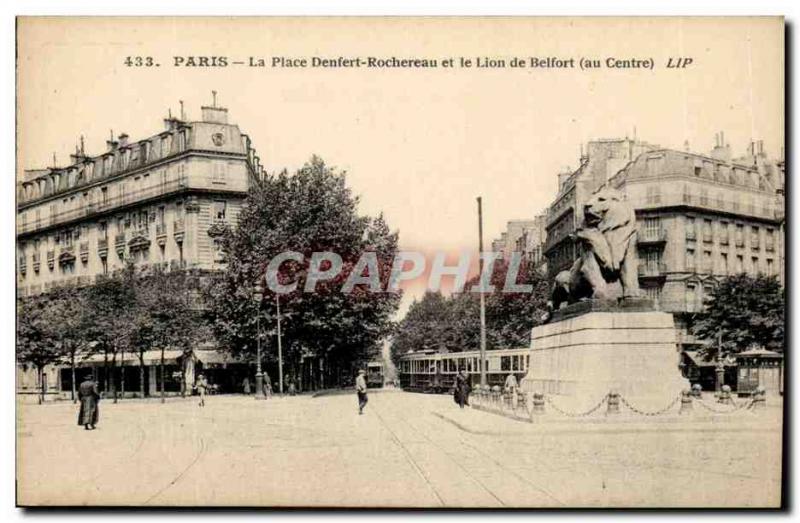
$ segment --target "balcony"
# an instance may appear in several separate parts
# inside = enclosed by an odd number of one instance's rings
[[[118,246],[122,246],[124,247],[126,240],[126,234],[124,233],[119,233],[115,235],[115,246],[120,247]]]
[[[639,245],[650,244],[664,244],[667,240],[667,231],[663,228],[659,228],[655,229],[643,229],[638,232],[637,241]]]
[[[89,251],[89,243],[87,242],[81,242],[79,250],[81,259],[84,263],[88,261]]]
[[[58,258],[59,264],[63,265],[67,264],[74,263],[76,258],[74,253],[75,251],[75,245],[66,245],[61,248]]]
[[[33,270],[38,273],[40,269],[40,265],[41,257],[39,252],[33,254],[32,258],[32,262]]]
[[[638,274],[640,278],[665,278],[667,271],[667,265],[663,262],[641,262],[638,268]]]
[[[725,245],[725,246],[729,245],[729,238],[728,234],[721,235],[719,241],[720,245]]]
[[[164,223],[158,223],[156,226],[156,235],[157,237],[166,236],[166,224]]]
[[[737,237],[735,240],[735,246],[738,247],[744,247],[744,238],[742,237]]]
[[[760,238],[756,237],[752,237],[750,240],[750,246],[752,250],[759,250],[760,248]]]
[[[55,213],[49,217],[17,224],[17,234],[24,234],[34,232],[49,227],[85,218],[101,212],[115,210],[129,205],[138,204],[154,199],[186,191],[188,187],[185,180],[175,180],[161,184],[107,198],[103,201]]]
[[[19,272],[23,275],[25,275],[27,271],[27,259],[24,255],[19,258]]]
[[[689,240],[696,240],[696,231],[692,230],[686,230],[685,235],[686,239]]]
[[[55,260],[55,252],[54,250],[50,250],[48,251],[47,252],[47,262],[48,266],[51,270],[54,268]]]
[[[713,243],[713,236],[711,232],[709,231],[704,231],[702,235],[702,241],[705,243]]]
[[[177,219],[173,224],[173,235],[176,242],[182,242],[184,238],[185,232],[185,223],[183,219]]]
[[[767,241],[765,244],[765,250],[771,252],[775,250],[775,242],[773,241],[767,240]]]

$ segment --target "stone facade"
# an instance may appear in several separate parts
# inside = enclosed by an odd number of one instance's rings
[[[543,250],[546,236],[545,223],[545,214],[541,214],[530,220],[512,220],[507,222],[506,230],[502,233],[500,237],[492,242],[492,251],[502,253],[503,259],[509,260],[512,252],[521,252],[524,259],[537,265],[544,263]]]
[[[228,122],[227,109],[215,106],[202,108],[202,120],[190,121],[170,117],[164,120],[165,128],[161,133],[133,142],[124,134],[107,142],[107,151],[95,156],[85,155],[81,144],[68,166],[26,171],[17,185],[17,223],[16,228],[17,294],[22,297],[35,295],[65,284],[91,285],[98,276],[120,269],[130,260],[138,266],[158,265],[164,268],[219,269],[222,263],[217,237],[223,224],[234,225],[250,184],[263,175],[260,161],[247,136],[234,124]],[[39,386],[37,376],[22,372],[17,381],[22,389]],[[48,378],[48,387],[57,387],[58,377],[54,374]]]

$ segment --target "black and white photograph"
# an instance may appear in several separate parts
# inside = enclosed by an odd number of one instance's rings
[[[421,509],[776,509],[786,507],[786,368],[787,224],[785,58],[787,30],[783,17],[141,17],[21,16],[16,19],[15,334],[15,494],[18,507]]]

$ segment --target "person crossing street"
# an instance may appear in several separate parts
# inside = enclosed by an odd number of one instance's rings
[[[365,377],[366,371],[362,369],[358,371],[358,375],[356,379],[356,388],[358,400],[359,408],[359,415],[362,415],[365,407],[368,401],[367,392],[367,385]]]

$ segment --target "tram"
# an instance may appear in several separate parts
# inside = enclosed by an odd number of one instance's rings
[[[440,353],[434,350],[418,350],[402,355],[399,360],[398,371],[401,386],[404,390],[437,393],[453,391],[456,375],[460,369],[465,369],[471,377],[473,385],[478,384],[481,370],[480,351],[472,351],[445,353]],[[514,373],[519,384],[528,371],[530,348],[486,350],[485,364],[488,386],[503,386],[508,375]]]
[[[379,388],[383,387],[384,383],[383,363],[379,361],[373,361],[367,363],[367,384],[368,388]]]

